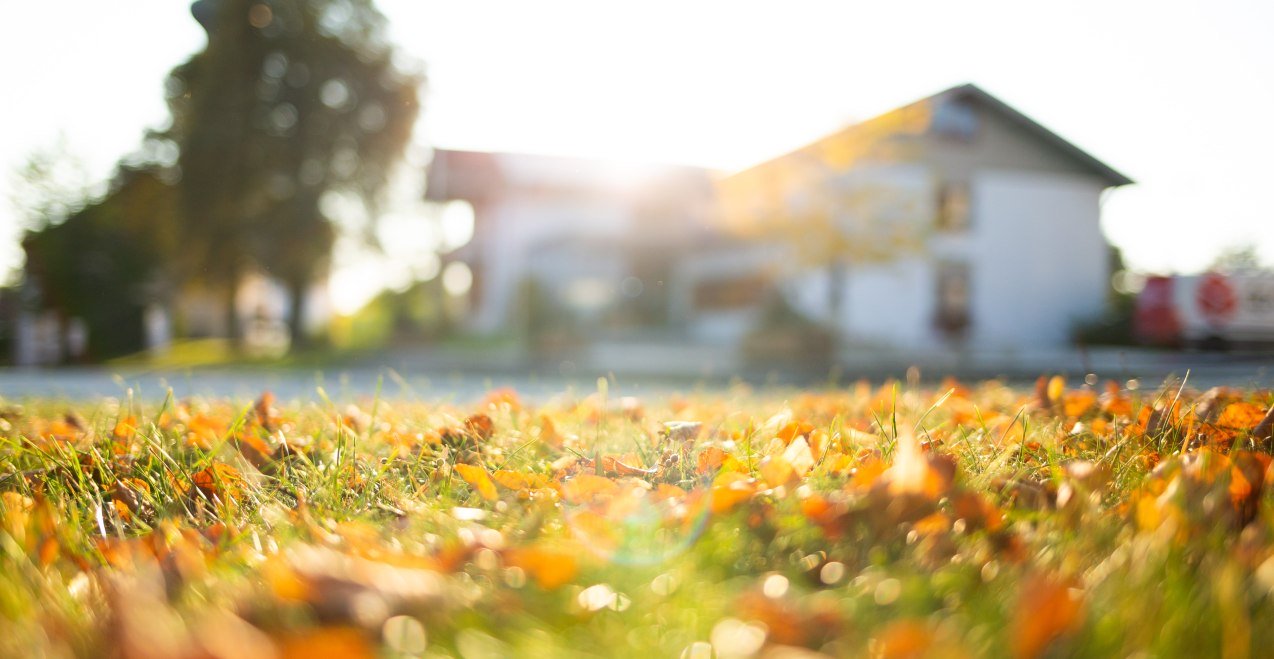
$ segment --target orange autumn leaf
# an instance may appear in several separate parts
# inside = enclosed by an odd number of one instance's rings
[[[606,500],[618,493],[619,487],[616,482],[608,478],[586,473],[580,473],[564,483],[561,489],[563,498],[567,501],[574,504],[580,504],[592,502],[599,500]]]
[[[126,440],[132,438],[137,431],[137,419],[133,416],[127,416],[118,420],[112,431],[112,436],[118,440]]]
[[[3,528],[41,567],[48,567],[60,554],[60,544],[58,537],[60,518],[56,509],[50,501],[41,495],[33,499],[11,492],[4,492],[1,501],[5,509],[5,516],[3,520]]]
[[[875,638],[876,652],[872,655],[884,659],[919,659],[928,656],[934,644],[934,633],[923,621],[911,619],[891,621]]]
[[[227,431],[227,424],[214,418],[201,414],[197,414],[190,418],[186,425],[188,443],[193,446],[207,450],[215,447]]]
[[[1051,643],[1063,635],[1076,631],[1083,622],[1084,612],[1083,601],[1075,593],[1071,582],[1059,578],[1037,574],[1026,578],[1022,582],[1013,621],[1012,636],[1013,656],[1019,659],[1029,659],[1041,656]]]
[[[806,639],[802,623],[798,614],[785,602],[753,593],[747,593],[740,598],[737,608],[744,617],[764,624],[768,631],[769,638],[778,643],[788,645],[804,643]]]
[[[952,520],[946,515],[940,512],[933,513],[914,522],[913,526],[913,530],[921,536],[938,536],[943,535],[950,531],[952,527]]]
[[[715,514],[722,514],[728,512],[741,503],[748,500],[756,491],[756,482],[745,474],[738,472],[731,471],[722,473],[714,482],[711,490],[710,509]]]
[[[796,479],[796,474],[791,464],[781,456],[771,456],[763,459],[758,468],[763,481],[770,487],[776,487],[788,484]]]
[[[659,501],[670,500],[679,501],[685,498],[687,493],[684,489],[675,485],[664,483],[659,483],[651,494],[652,501]]]
[[[870,455],[860,463],[851,469],[849,481],[845,489],[856,491],[869,491],[888,469],[890,465],[875,455]]]
[[[620,476],[653,476],[657,470],[637,467],[623,460],[636,461],[636,456],[624,456],[620,459],[613,456],[602,456],[601,460],[603,472]]]
[[[563,442],[563,438],[557,430],[555,424],[549,416],[544,414],[540,414],[537,419],[538,431],[539,429],[538,438],[544,443],[555,448],[561,448]]]
[[[1086,389],[1079,390],[1065,393],[1062,398],[1062,410],[1065,415],[1069,417],[1081,417],[1096,406],[1098,399],[1096,392]]]
[[[963,520],[970,530],[985,529],[992,532],[1000,530],[1003,525],[1003,512],[982,494],[970,491],[964,491],[952,495],[950,499],[952,511],[957,519]]]
[[[43,424],[43,430],[37,430],[36,434],[46,441],[55,442],[71,442],[81,435],[83,431],[75,425],[63,419],[57,419]]]
[[[493,407],[495,408],[506,407],[513,411],[517,411],[521,410],[523,406],[520,397],[514,389],[508,387],[504,387],[490,390],[483,398],[479,405],[480,407],[485,408]]]
[[[271,467],[275,451],[267,442],[260,437],[249,431],[236,433],[232,439],[235,446],[246,459],[255,467],[263,471],[268,471]]]
[[[496,470],[490,474],[491,479],[496,483],[505,488],[510,490],[517,491],[528,489],[530,485],[526,474],[519,472],[508,470]]]
[[[255,421],[262,427],[269,431],[273,430],[277,427],[281,420],[279,411],[275,405],[275,397],[271,392],[265,391],[254,404]]]
[[[19,544],[23,543],[26,537],[28,522],[31,516],[31,512],[35,505],[34,500],[16,492],[6,491],[0,493],[0,505],[3,509],[4,514],[0,519],[0,529],[15,539]]]
[[[143,480],[134,478],[123,478],[116,482],[110,493],[112,504],[120,518],[125,522],[131,521],[134,513],[143,507],[146,498],[150,496],[151,490],[150,486]]]
[[[189,493],[195,497],[204,499],[216,503],[232,503],[243,498],[245,481],[239,471],[232,466],[224,463],[214,462],[207,467],[193,474],[192,478],[194,490]]]
[[[484,442],[490,440],[494,433],[494,423],[490,417],[485,414],[475,414],[465,419],[464,423],[465,431],[471,436],[479,441]]]
[[[1101,397],[1101,403],[1102,411],[1112,416],[1123,417],[1131,416],[1132,412],[1132,402],[1128,397],[1122,394],[1119,384],[1112,380],[1107,380],[1105,387],[1105,392]]]
[[[813,424],[803,421],[791,421],[780,428],[775,434],[777,438],[788,444],[798,437],[807,436],[814,430]]]
[[[60,544],[55,536],[49,536],[42,539],[39,546],[37,554],[37,563],[42,567],[48,567],[57,559],[60,553]]]
[[[483,467],[462,463],[458,463],[453,467],[468,484],[483,498],[489,501],[499,499],[494,482]]]
[[[574,554],[540,547],[511,548],[504,551],[505,562],[510,566],[522,569],[534,580],[539,587],[548,590],[554,589],[569,583],[575,579],[579,568]]]
[[[1266,488],[1266,478],[1271,465],[1271,458],[1268,454],[1245,451],[1238,451],[1233,454],[1228,490],[1232,507],[1239,525],[1244,525],[1256,518],[1260,504],[1260,500]]]
[[[501,469],[491,473],[491,478],[499,485],[513,491],[522,491],[532,489],[552,488],[555,484],[542,474],[521,472]]]
[[[807,646],[816,647],[839,632],[843,623],[842,617],[830,607],[820,603],[785,597],[769,597],[762,592],[752,591],[739,597],[734,607],[742,618],[756,621],[767,629],[767,640],[779,646]]]
[[[835,512],[835,508],[830,501],[821,495],[815,494],[801,500],[800,505],[801,511],[804,515],[817,523],[828,521]]]
[[[1255,429],[1264,419],[1266,412],[1263,408],[1248,402],[1236,402],[1228,405],[1222,410],[1211,427],[1205,428],[1205,433],[1210,441],[1222,448],[1228,448],[1239,437]]]
[[[1149,405],[1144,405],[1139,410],[1135,421],[1131,427],[1137,434],[1144,435],[1148,435],[1156,429],[1162,416],[1160,412]]]
[[[696,472],[701,475],[710,475],[720,469],[727,456],[724,450],[716,446],[709,446],[704,448],[698,455],[696,459]]]
[[[351,627],[315,627],[307,630],[295,632],[274,638],[280,659],[374,659],[379,655],[367,632]]]
[[[825,454],[830,447],[831,439],[827,431],[820,429],[814,429],[808,436],[808,444],[813,455],[818,456]]]

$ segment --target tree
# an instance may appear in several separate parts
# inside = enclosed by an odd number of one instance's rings
[[[1221,250],[1210,265],[1208,269],[1228,273],[1266,273],[1271,271],[1271,267],[1263,263],[1260,255],[1255,245],[1250,243],[1232,245]]]
[[[209,33],[207,48],[171,72],[167,92],[173,120],[167,135],[178,144],[183,213],[182,241],[187,247],[187,274],[224,290],[226,323],[232,339],[239,339],[233,296],[240,279],[251,266],[269,271],[286,285],[291,296],[290,331],[294,346],[305,340],[302,325],[307,288],[324,272],[339,220],[324,213],[325,200],[340,194],[361,202],[369,218],[376,218],[378,197],[407,143],[419,108],[418,91],[423,77],[396,66],[394,51],[384,37],[384,18],[368,0],[201,0],[191,9]]]
[[[924,135],[931,119],[926,108],[919,106],[899,110],[858,125],[784,156],[728,177],[717,185],[724,219],[736,233],[786,249],[784,271],[824,268],[828,280],[827,305],[830,326],[841,339],[848,294],[846,282],[852,267],[889,262],[922,251],[932,218],[913,190],[890,177],[888,166],[913,162],[919,153],[916,139]]]
[[[30,152],[21,165],[10,173],[12,183],[9,201],[18,218],[18,226],[14,228],[23,232],[36,232],[64,221],[87,204],[91,195],[88,175],[82,163],[72,152],[64,134],[54,143]],[[3,274],[5,284],[14,282],[20,273],[16,270]]]
[[[64,321],[76,317],[88,325],[88,356],[96,360],[135,352],[145,347],[144,311],[148,304],[164,298],[163,283],[169,280],[167,265],[175,261],[176,246],[172,218],[176,211],[176,192],[151,168],[120,168],[105,197],[80,205],[57,207],[62,215],[26,232],[21,243],[26,257],[26,287],[38,309],[56,311]]]

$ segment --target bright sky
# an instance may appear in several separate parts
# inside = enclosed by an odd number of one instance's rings
[[[1274,175],[1274,3],[1258,0],[1200,0],[1196,2],[1076,0],[1067,3],[815,0],[749,2],[742,0],[509,0],[379,0],[398,44],[427,63],[430,82],[417,141],[445,147],[535,152],[698,164],[730,171],[778,154],[840,127],[963,82],[974,82],[1139,182],[1108,197],[1102,226],[1134,267],[1150,270],[1198,271],[1225,246],[1256,242],[1267,260],[1274,261],[1274,214],[1268,191]],[[163,123],[162,83],[167,71],[203,45],[203,35],[182,0],[1,0],[0,51],[7,85],[0,111],[0,168],[12,171],[31,149],[52,144],[61,132],[95,178],[108,177],[115,160],[137,146],[144,128]],[[13,212],[0,204],[0,267],[15,263]],[[0,178],[4,198],[11,177]]]

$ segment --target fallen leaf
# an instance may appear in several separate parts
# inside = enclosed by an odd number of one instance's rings
[[[498,500],[498,494],[495,485],[485,469],[481,467],[464,463],[456,463],[454,468],[466,482],[470,484],[481,497],[489,501]]]
[[[578,565],[574,554],[542,547],[526,547],[505,549],[504,558],[507,565],[522,569],[534,580],[539,587],[548,590],[558,588],[573,581],[578,573]]]
[[[1023,579],[1013,617],[1012,638],[1013,656],[1019,659],[1029,659],[1041,656],[1051,643],[1061,636],[1076,631],[1082,623],[1084,612],[1083,602],[1070,581],[1050,576],[1035,574]]]

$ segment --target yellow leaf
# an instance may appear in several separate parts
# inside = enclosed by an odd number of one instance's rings
[[[1049,401],[1056,404],[1061,398],[1065,390],[1065,378],[1059,375],[1055,375],[1048,381],[1047,388],[1047,396]]]
[[[461,476],[468,483],[486,500],[496,500],[498,496],[494,483],[491,479],[486,470],[481,467],[462,463],[455,464],[455,469]]]
[[[759,466],[759,470],[762,478],[769,487],[777,487],[785,484],[794,479],[795,473],[790,463],[781,456],[772,456],[763,460]]]
[[[516,491],[527,489],[528,485],[526,476],[522,473],[508,470],[496,470],[491,474],[491,478],[498,484],[507,489]]]

